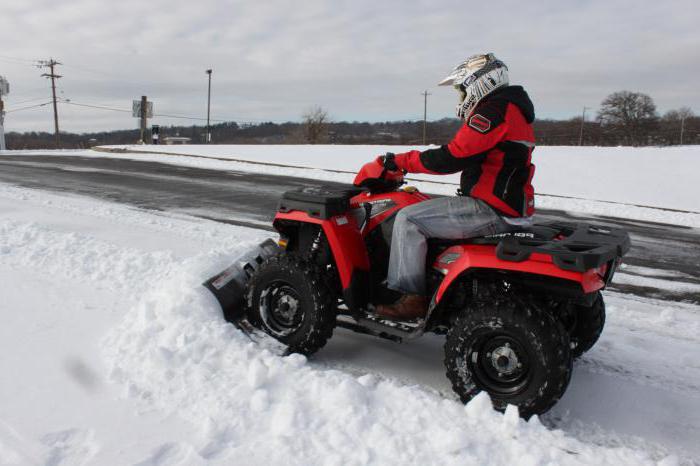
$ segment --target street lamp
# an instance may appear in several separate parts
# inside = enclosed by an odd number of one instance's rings
[[[212,69],[206,69],[206,73],[208,76],[208,93],[207,116],[207,123],[206,138],[206,142],[208,145],[211,141],[210,118],[210,113],[211,91],[211,81]]]

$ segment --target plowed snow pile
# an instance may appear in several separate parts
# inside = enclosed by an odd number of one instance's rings
[[[502,414],[491,411],[489,397],[481,395],[465,406],[417,385],[406,384],[371,373],[359,374],[325,368],[300,356],[280,357],[252,343],[223,319],[217,304],[199,283],[228,262],[247,241],[259,241],[261,232],[181,217],[166,216],[84,199],[59,196],[0,186],[0,281],[3,295],[0,369],[4,375],[0,390],[0,464],[129,464],[150,465],[257,464],[340,465],[363,464],[578,464],[676,464],[677,459],[660,450],[595,445],[542,425],[536,418],[524,423],[513,408]]]
[[[128,386],[129,392],[165,410],[174,410],[198,426],[211,441],[200,452],[203,456],[228,462],[243,458],[250,464],[438,464],[587,464],[638,464],[645,461],[644,454],[625,449],[603,449],[583,444],[556,431],[545,429],[536,418],[527,424],[520,420],[514,408],[502,416],[492,410],[487,396],[481,396],[466,406],[432,395],[417,387],[403,386],[368,375],[357,377],[338,371],[314,369],[302,356],[279,357],[259,348],[222,321],[216,302],[197,287],[203,277],[193,272],[173,274],[161,288],[148,294],[111,334],[105,343],[114,378]]]

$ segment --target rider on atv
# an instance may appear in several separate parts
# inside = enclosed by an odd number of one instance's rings
[[[426,270],[427,238],[462,239],[500,233],[531,226],[534,209],[534,190],[531,183],[534,172],[531,156],[535,143],[532,125],[534,118],[534,106],[522,86],[509,86],[508,70],[505,64],[490,53],[470,57],[451,72],[439,85],[452,85],[461,93],[456,115],[465,123],[449,144],[422,152],[416,150],[394,155],[380,156],[378,160],[386,169],[414,173],[447,174],[462,172],[459,196],[433,199],[406,207],[399,212],[394,223],[387,283],[388,287],[403,294],[395,304],[377,306],[377,313],[384,317],[401,320],[425,317],[427,310],[425,276]]]
[[[534,145],[532,104],[521,87],[507,86],[506,67],[491,54],[470,58],[442,82],[456,85],[461,94],[458,113],[466,123],[451,143],[438,149],[387,155],[362,166],[352,185],[306,186],[282,193],[273,222],[279,241],[268,240],[237,259],[232,265],[204,283],[221,304],[225,317],[257,342],[262,334],[271,336],[289,352],[312,355],[329,341],[336,327],[397,342],[409,342],[429,332],[445,336],[445,373],[463,403],[485,390],[498,410],[514,404],[524,418],[547,411],[562,397],[571,377],[573,360],[591,348],[601,335],[606,317],[602,294],[630,246],[629,234],[620,229],[582,223],[554,222],[531,225],[534,211],[531,155]],[[399,189],[404,182],[404,171],[443,174],[462,171],[461,196],[435,199],[413,188]]]

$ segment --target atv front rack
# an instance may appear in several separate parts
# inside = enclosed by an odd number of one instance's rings
[[[532,226],[532,228],[471,239],[471,244],[496,244],[496,254],[499,259],[514,262],[526,261],[534,252],[549,255],[556,266],[564,270],[582,272],[599,267],[623,256],[630,249],[630,239],[628,233],[622,229],[605,227],[596,225],[554,222]]]

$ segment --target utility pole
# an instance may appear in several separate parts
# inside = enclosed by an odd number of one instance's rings
[[[5,140],[4,133],[4,118],[5,114],[4,109],[4,103],[2,99],[5,94],[6,96],[9,92],[9,84],[7,80],[2,76],[0,76],[0,151],[6,150]]]
[[[50,69],[50,73],[45,73],[40,76],[44,77],[51,78],[52,96],[54,116],[55,134],[55,145],[57,149],[60,148],[60,140],[58,118],[57,104],[55,80],[60,78],[63,76],[55,74],[54,66],[62,64],[52,58],[47,61],[40,61],[37,67],[47,67]]]
[[[145,134],[147,126],[147,96],[141,96],[140,117],[140,136],[141,144],[145,144]]]
[[[579,137],[579,146],[582,146],[583,142],[583,133],[584,129],[585,119],[586,110],[591,108],[584,106],[583,108]]]
[[[208,92],[207,115],[207,123],[206,138],[206,142],[208,145],[211,141],[210,117],[210,113],[211,91],[211,85],[212,69],[206,69],[206,73],[208,76]]]
[[[4,131],[4,118],[5,114],[4,109],[4,103],[2,99],[2,93],[0,93],[0,151],[2,151],[6,150]]]
[[[681,120],[680,139],[680,145],[683,145],[684,129],[684,125],[686,117],[683,115],[682,117],[681,115]]]
[[[423,130],[423,145],[426,145],[427,122],[427,97],[432,94],[430,94],[426,89],[422,94],[424,97],[424,109]]]

